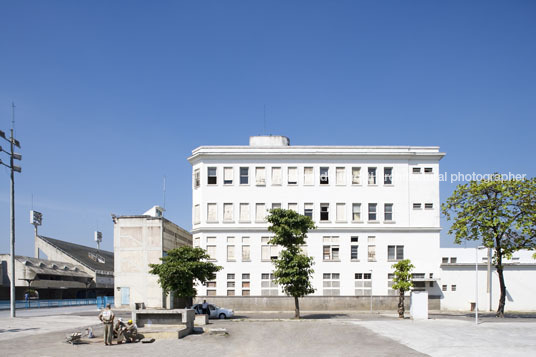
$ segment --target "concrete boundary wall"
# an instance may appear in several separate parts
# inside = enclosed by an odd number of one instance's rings
[[[195,303],[202,303],[205,298],[208,302],[222,307],[236,311],[294,311],[294,298],[285,296],[236,296],[232,297],[210,296],[202,296],[195,299]],[[344,311],[348,310],[363,311],[370,311],[371,300],[370,296],[309,296],[300,299],[300,309],[304,311]],[[397,310],[398,300],[398,296],[372,296],[372,308],[374,311]],[[440,298],[431,296],[433,297],[429,297],[428,306],[429,310],[440,310]],[[409,309],[410,297],[406,295],[405,302],[406,308]]]

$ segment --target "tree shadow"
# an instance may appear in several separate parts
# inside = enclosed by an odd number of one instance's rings
[[[0,329],[0,333],[13,332],[27,331],[32,330],[38,330],[38,328],[15,328],[11,329]]]
[[[301,319],[328,319],[342,317],[348,317],[348,315],[343,313],[317,313],[315,314],[311,314],[301,315]]]

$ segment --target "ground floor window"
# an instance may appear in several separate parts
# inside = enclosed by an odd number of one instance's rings
[[[323,276],[323,295],[326,296],[336,296],[340,295],[340,274],[338,273],[324,273]]]
[[[393,296],[399,295],[398,294],[398,290],[395,290],[392,288],[393,284],[394,275],[393,273],[389,273],[388,276],[388,295]]]
[[[355,295],[358,296],[370,296],[372,293],[372,286],[371,273],[355,273]]]
[[[261,275],[261,295],[266,296],[277,296],[278,294],[278,289],[277,285],[274,281],[274,275],[270,273],[264,273],[262,274]]]
[[[248,273],[243,273],[242,276],[242,296],[250,296],[250,274]]]

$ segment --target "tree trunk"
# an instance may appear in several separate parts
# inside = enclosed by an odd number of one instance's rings
[[[300,310],[298,297],[294,297],[295,305],[295,316],[293,316],[297,319],[300,319]]]
[[[188,297],[187,302],[188,300],[188,306],[190,309],[193,305],[193,297]]]
[[[502,251],[499,239],[496,238],[496,253],[497,260],[496,269],[499,277],[500,289],[500,296],[498,309],[496,313],[496,317],[504,317],[504,311],[506,299],[506,289],[503,272],[504,268],[502,264]]]
[[[403,290],[399,290],[399,297],[398,310],[399,318],[404,318],[404,314],[405,310],[404,305],[404,298],[405,298]]]
[[[503,272],[503,268],[502,264],[499,263],[496,268],[497,268],[497,272],[499,277],[500,289],[500,297],[498,309],[496,315],[498,317],[504,317],[504,312],[506,297],[506,289]],[[501,260],[500,257],[499,260]]]

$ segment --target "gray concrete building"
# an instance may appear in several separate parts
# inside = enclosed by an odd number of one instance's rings
[[[85,298],[89,288],[92,284],[93,280],[91,275],[87,273],[82,266],[65,262],[40,259],[23,256],[15,256],[15,273],[16,279],[15,283],[17,300],[23,300],[26,292],[31,289],[39,293],[32,296],[42,299],[56,299],[79,298]],[[12,268],[10,254],[0,254],[0,300],[5,300],[9,299],[9,291],[11,271]]]
[[[116,307],[126,307],[135,308],[136,304],[142,304],[148,308],[171,308],[182,307],[182,301],[169,296],[165,296],[156,276],[149,273],[149,264],[159,264],[161,258],[166,255],[169,250],[185,245],[192,245],[192,234],[163,217],[163,208],[155,206],[142,215],[120,216],[113,215],[114,228],[115,278],[114,300]]]
[[[101,296],[112,296],[114,287],[114,253],[107,251],[68,242],[39,235],[35,235],[35,256],[36,258],[62,262],[80,266],[82,270],[91,276],[92,281],[89,287],[90,297]]]

